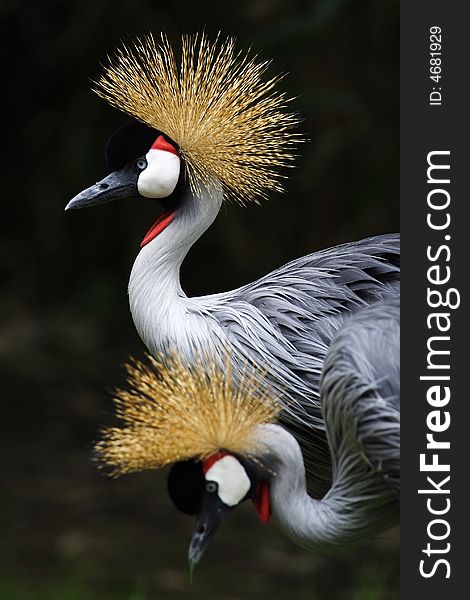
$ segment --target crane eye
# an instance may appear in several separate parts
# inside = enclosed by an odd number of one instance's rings
[[[144,158],[139,158],[136,162],[136,167],[140,170],[144,170],[147,166],[147,160]]]
[[[216,482],[210,481],[208,483],[207,481],[205,488],[208,493],[213,493],[217,491],[218,489],[218,485]]]

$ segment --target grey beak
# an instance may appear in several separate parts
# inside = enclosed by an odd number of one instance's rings
[[[199,562],[203,555],[208,545],[209,540],[214,534],[220,525],[221,519],[214,515],[199,515],[196,520],[194,531],[191,540],[188,553],[188,560],[191,572]]]
[[[195,525],[188,552],[188,560],[191,572],[203,556],[209,541],[215,533],[223,519],[233,508],[226,505],[218,498],[217,494],[212,494],[203,496],[201,509],[196,518]]]
[[[100,181],[79,193],[66,205],[65,210],[76,209],[102,204],[123,198],[138,197],[137,183],[138,175],[135,171],[125,167],[125,168],[113,172]]]

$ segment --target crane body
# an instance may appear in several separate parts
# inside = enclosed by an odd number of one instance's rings
[[[135,261],[129,281],[129,301],[134,322],[141,338],[154,356],[176,350],[190,362],[208,350],[222,358],[229,347],[236,374],[241,377],[246,364],[251,363],[268,372],[267,384],[284,398],[286,425],[294,426],[307,462],[313,465],[317,476],[309,489],[320,497],[329,487],[330,462],[319,398],[319,383],[324,360],[334,333],[354,312],[368,304],[399,294],[399,237],[394,235],[378,236],[324,250],[295,260],[252,283],[231,291],[199,297],[186,297],[180,283],[180,267],[189,249],[216,217],[222,201],[208,197],[201,200],[190,196],[178,204],[177,215],[164,231],[142,248]],[[312,428],[316,433],[313,439],[309,432]]]

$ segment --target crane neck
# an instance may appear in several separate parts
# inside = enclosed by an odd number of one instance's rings
[[[210,226],[218,215],[223,199],[222,191],[216,188],[211,192],[203,189],[200,196],[194,196],[188,189],[177,210],[174,220],[155,238],[143,247],[136,258],[136,262],[138,267],[147,262],[155,273],[172,273],[174,277],[179,278],[179,272],[181,265],[189,250]]]
[[[152,353],[159,353],[164,348],[170,345],[181,345],[181,340],[177,338],[185,333],[182,329],[189,324],[185,318],[186,305],[188,300],[181,287],[180,280],[180,267],[185,257],[192,246],[214,221],[222,205],[223,195],[220,187],[214,186],[211,191],[203,190],[198,198],[194,196],[188,190],[177,210],[175,218],[160,234],[142,248],[137,256],[132,269],[129,282],[129,299],[131,312],[139,335]]]
[[[383,482],[374,476],[364,477],[364,465],[360,464],[355,469],[350,455],[346,471],[341,468],[342,456],[334,453],[333,480],[331,488],[321,500],[310,497],[307,492],[304,462],[299,445],[294,437],[279,425],[264,425],[259,427],[259,435],[268,448],[270,457],[273,461],[273,475],[270,486],[270,497],[273,514],[281,526],[296,543],[309,549],[331,550],[356,544],[394,524],[396,517],[396,499],[391,491],[390,498],[383,498]]]

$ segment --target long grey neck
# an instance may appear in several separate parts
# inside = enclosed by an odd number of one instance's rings
[[[270,497],[273,514],[287,534],[300,545],[310,549],[331,550],[349,546],[360,542],[374,534],[391,526],[396,520],[396,500],[391,493],[390,498],[383,498],[383,482],[373,477],[364,480],[363,474],[350,472],[349,476],[335,465],[335,469],[332,486],[323,499],[317,500],[309,496],[306,489],[306,481],[304,464],[300,448],[294,437],[279,425],[263,425],[258,428],[257,436],[267,445],[273,464],[274,473],[270,486]]]
[[[171,347],[191,346],[192,341],[188,337],[191,324],[187,314],[188,300],[180,286],[180,267],[186,255],[191,247],[214,221],[220,209],[223,198],[221,190],[214,189],[211,193],[203,191],[200,197],[194,197],[189,193],[180,206],[172,223],[162,232],[139,252],[132,269],[129,282],[129,299],[131,311],[137,331],[153,355]]]

